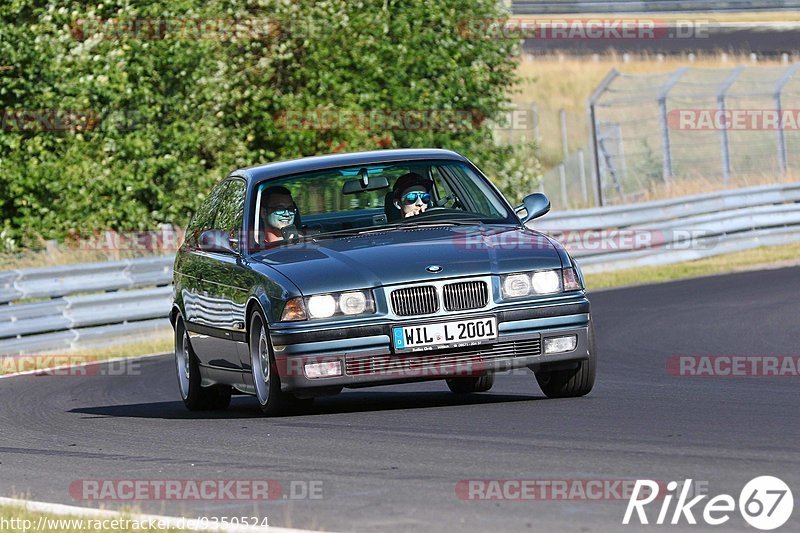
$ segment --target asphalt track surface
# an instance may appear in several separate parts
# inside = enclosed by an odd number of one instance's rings
[[[460,479],[606,480],[648,478],[666,481],[690,478],[703,482],[709,494],[738,494],[746,482],[759,475],[778,475],[794,489],[795,511],[789,523],[778,531],[800,531],[800,426],[797,377],[723,378],[669,376],[665,360],[672,354],[798,355],[800,268],[785,268],[601,292],[591,295],[599,348],[597,386],[585,399],[545,400],[531,373],[500,376],[491,392],[462,398],[448,393],[443,382],[363,389],[320,400],[308,414],[274,419],[262,418],[253,399],[238,396],[225,414],[189,414],[180,403],[172,360],[164,356],[141,361],[134,376],[24,376],[0,380],[0,485],[3,495],[74,505],[98,506],[97,502],[76,501],[69,493],[70,483],[80,479],[271,479],[281,481],[285,492],[290,481],[322,481],[322,499],[309,500],[277,499],[259,503],[236,501],[144,501],[137,504],[146,513],[198,516],[267,516],[271,525],[342,531],[449,531],[455,527],[469,531],[715,531],[747,530],[747,525],[737,512],[725,526],[621,526],[627,501],[474,501],[459,499],[455,489]],[[102,502],[102,507],[119,507],[115,502]],[[652,521],[659,510],[649,510]]]

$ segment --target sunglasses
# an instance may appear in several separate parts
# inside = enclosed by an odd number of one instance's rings
[[[277,213],[277,214],[286,216],[296,214],[296,208],[292,206],[267,206],[267,211]]]
[[[403,202],[409,205],[413,204],[420,200],[424,203],[428,203],[431,198],[431,194],[422,192],[410,192],[405,194],[402,198]]]

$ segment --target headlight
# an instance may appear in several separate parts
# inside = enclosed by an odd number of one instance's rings
[[[531,283],[534,294],[549,294],[556,293],[561,291],[561,271],[549,270],[551,271],[544,271],[534,272],[531,277]]]
[[[336,293],[313,295],[306,298],[293,298],[287,301],[280,321],[294,321],[310,319],[323,319],[338,316],[351,316],[375,313],[375,305],[371,290],[363,291],[349,291]]]
[[[504,278],[503,285],[503,293],[504,297],[521,297],[529,295],[531,287],[529,275],[527,274],[512,274]]]
[[[336,300],[332,295],[329,294],[325,295],[316,295],[309,298],[307,304],[310,318],[327,318],[333,316],[336,311]]]
[[[502,298],[507,299],[519,298],[540,295],[555,294],[564,291],[571,291],[583,289],[574,268],[560,269],[510,274],[501,277]]]
[[[364,313],[367,307],[367,299],[365,293],[359,291],[355,292],[350,292],[344,293],[339,296],[339,308],[342,313],[346,315],[356,315]]]

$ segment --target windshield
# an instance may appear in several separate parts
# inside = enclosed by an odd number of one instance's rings
[[[447,160],[430,160],[373,164],[329,169],[268,180],[257,187],[250,231],[256,248],[300,238],[366,231],[383,227],[427,223],[477,224],[484,223],[507,223],[516,221],[504,201],[472,167],[462,162]]]

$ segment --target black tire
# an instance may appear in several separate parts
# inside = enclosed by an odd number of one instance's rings
[[[277,366],[269,341],[266,322],[258,311],[252,315],[248,332],[248,345],[251,357],[251,370],[257,399],[262,413],[268,416],[278,416],[285,413],[299,401],[292,395],[282,392]]]
[[[589,331],[589,358],[580,362],[577,368],[573,369],[549,371],[541,370],[535,372],[536,379],[541,389],[548,398],[556,398],[579,397],[588,394],[594,386],[596,373],[596,349],[594,327],[590,322]]]
[[[222,410],[229,406],[231,399],[231,387],[220,385],[202,388],[200,371],[197,359],[192,347],[182,318],[178,315],[175,326],[175,349],[176,367],[179,389],[184,405],[191,411],[214,410]]]
[[[480,377],[454,378],[446,379],[447,386],[453,393],[462,394],[485,392],[489,391],[492,387],[494,383],[494,373],[488,373]]]

